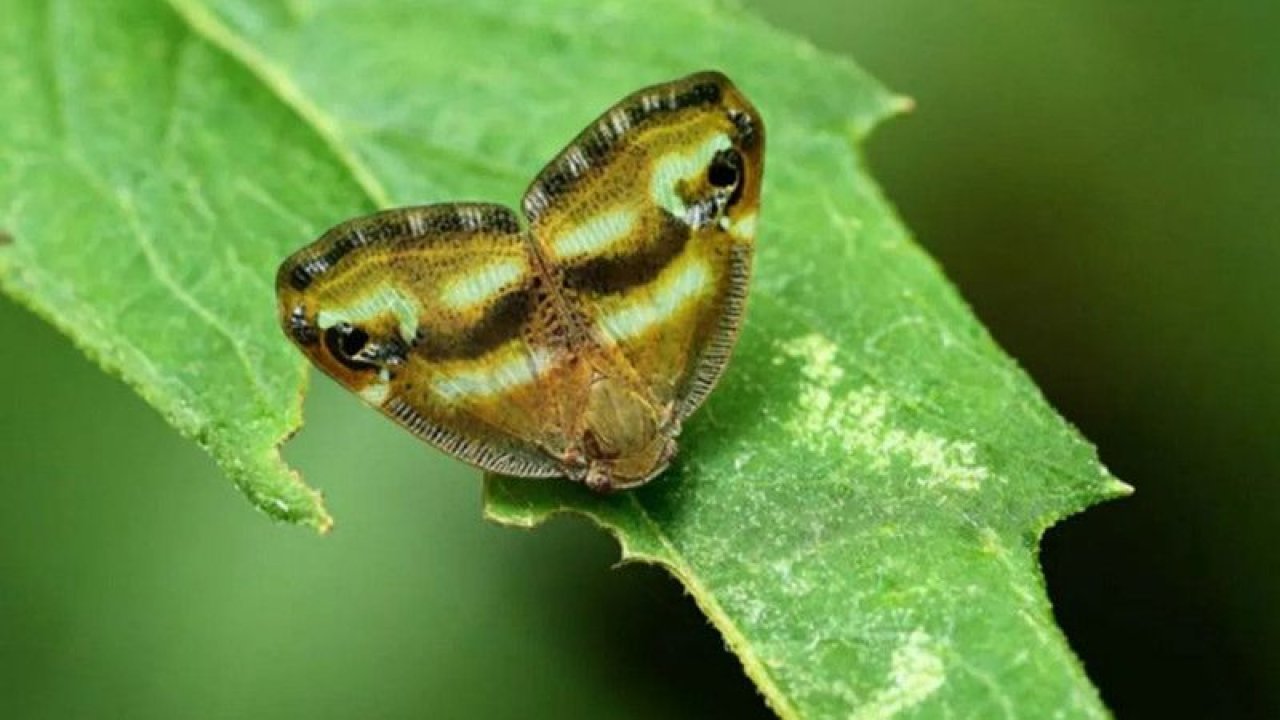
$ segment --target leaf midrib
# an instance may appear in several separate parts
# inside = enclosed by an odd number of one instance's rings
[[[205,40],[240,64],[283,104],[299,116],[319,137],[338,162],[344,168],[374,206],[379,209],[391,206],[390,194],[372,170],[346,142],[338,122],[310,99],[285,71],[270,61],[254,46],[223,23],[203,4],[189,0],[166,0],[167,4],[186,25],[193,34]]]

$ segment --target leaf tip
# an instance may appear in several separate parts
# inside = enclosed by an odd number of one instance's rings
[[[246,458],[243,448],[229,450],[221,443],[217,446],[208,448],[219,465],[251,502],[256,507],[272,519],[290,524],[310,527],[322,535],[329,533],[334,525],[334,520],[325,507],[323,493],[307,485],[299,472],[287,464],[280,453],[282,440]]]
[[[1117,499],[1127,497],[1135,493],[1135,488],[1117,477],[1104,465],[1098,461],[1097,468],[1101,476],[1100,491],[1103,500]]]
[[[281,446],[277,445],[273,452],[273,464],[283,471],[288,483],[284,493],[278,493],[273,497],[267,499],[269,503],[268,513],[278,519],[294,524],[311,527],[320,535],[327,535],[334,527],[334,520],[325,507],[323,492],[306,484],[299,471],[289,466],[279,452]]]
[[[1104,491],[1108,498],[1123,498],[1133,495],[1135,491],[1134,487],[1116,478],[1112,477],[1105,482]]]

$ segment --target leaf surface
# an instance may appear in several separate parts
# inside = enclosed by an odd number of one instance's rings
[[[822,54],[726,5],[705,0],[495,2],[156,0],[3,0],[0,142],[0,286],[55,324],[204,447],[258,506],[277,517],[326,529],[331,522],[318,497],[280,459],[277,446],[300,425],[305,365],[276,328],[272,280],[279,259],[336,222],[385,206],[465,199],[515,203],[534,172],[598,112],[636,87],[706,68],[724,69],[759,106],[769,128],[769,158],[754,288],[746,327],[732,367],[706,407],[687,424],[677,467],[641,491],[600,498],[564,483],[489,478],[485,512],[499,521],[528,527],[561,510],[586,514],[618,536],[627,559],[661,563],[681,578],[738,655],[772,707],[783,717],[992,716],[1097,716],[1106,714],[1051,618],[1035,556],[1039,535],[1056,520],[1124,490],[987,335],[935,266],[913,243],[862,167],[856,142],[903,103],[850,63]],[[65,408],[69,421],[92,422],[91,408]]]

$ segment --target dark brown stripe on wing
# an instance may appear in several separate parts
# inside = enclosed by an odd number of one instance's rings
[[[576,265],[568,265],[563,268],[564,285],[574,290],[596,295],[617,294],[637,286],[649,283],[684,250],[691,235],[691,230],[687,225],[665,210],[660,210],[661,229],[631,253],[618,256],[601,256],[588,259]]]
[[[533,292],[528,289],[519,289],[502,296],[489,307],[481,320],[460,333],[442,334],[425,334],[416,339],[413,351],[426,359],[434,361],[476,359],[519,337],[535,308]]]

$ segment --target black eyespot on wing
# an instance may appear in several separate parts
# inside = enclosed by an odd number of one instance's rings
[[[726,202],[726,206],[732,206],[740,198],[743,188],[742,176],[744,163],[742,155],[735,148],[727,148],[716,153],[709,165],[707,179],[709,184],[716,188],[725,189],[732,188],[732,193]]]
[[[735,185],[738,181],[738,168],[730,162],[717,161],[713,161],[708,170],[708,181],[712,186],[720,188],[726,188]]]
[[[347,367],[353,370],[364,370],[377,367],[373,364],[356,357],[369,341],[369,335],[363,330],[346,323],[341,323],[326,330],[324,334],[324,343],[331,356]]]
[[[342,337],[341,342],[341,349],[343,353],[349,357],[353,357],[359,353],[362,348],[368,343],[369,337],[367,333],[358,327],[350,327]]]

